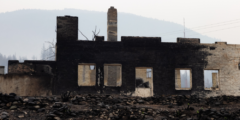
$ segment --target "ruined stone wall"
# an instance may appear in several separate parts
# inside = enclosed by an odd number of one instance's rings
[[[59,94],[66,91],[77,91],[81,93],[91,93],[96,94],[100,93],[109,94],[134,93],[136,89],[136,67],[145,67],[152,68],[153,72],[152,74],[153,82],[153,95],[172,94],[183,94],[187,95],[199,93],[204,96],[221,94],[234,95],[239,94],[238,90],[240,85],[237,80],[240,76],[238,76],[239,52],[239,47],[236,45],[226,45],[225,43],[207,44],[201,44],[200,39],[192,38],[177,38],[177,43],[162,43],[160,37],[142,37],[122,36],[121,42],[104,42],[104,37],[97,37],[96,41],[68,41],[68,33],[61,34],[63,33],[58,32],[58,36],[57,45],[57,61],[56,66],[57,68],[53,91],[54,94]],[[96,65],[96,86],[78,86],[78,67],[79,63],[92,63]],[[122,65],[122,86],[105,86],[107,75],[104,70],[104,64],[111,64],[113,63]],[[190,89],[176,89],[176,85],[180,87],[180,83],[175,83],[175,72],[176,68],[187,69],[191,70]],[[204,70],[206,69],[219,70],[218,76],[213,79],[219,79],[219,88],[204,89]],[[70,22],[73,17],[65,17],[60,19],[61,27],[57,29],[68,29],[69,23],[62,23],[62,19]],[[69,25],[73,26],[77,26],[78,24],[75,20]],[[74,32],[73,28],[69,33]],[[78,37],[75,33],[73,36]],[[217,84],[213,82],[214,86]]]
[[[34,71],[34,69],[32,65],[19,63],[14,63],[16,64],[12,64],[8,66],[8,74],[20,74],[33,73]]]
[[[217,42],[214,44],[204,44],[208,46],[209,47],[202,50],[210,53],[211,55],[207,57],[206,56],[206,61],[208,61],[208,64],[203,68],[206,69],[210,69],[219,70],[219,76],[218,80],[219,88],[218,88],[214,90],[209,90],[209,92],[205,95],[209,96],[228,95],[232,95],[239,96],[240,94],[240,72],[239,68],[240,58],[240,45],[227,44],[226,42]]]
[[[61,43],[57,43],[58,48],[57,59],[57,78],[54,84],[54,94],[59,94],[62,92],[71,90],[72,91],[77,91],[81,93],[89,93],[98,94],[99,92],[107,94],[119,94],[122,92],[129,93],[134,92],[136,87],[135,80],[136,78],[135,73],[136,73],[135,69],[138,67],[148,67],[153,69],[153,91],[154,95],[169,94],[190,94],[194,92],[199,90],[198,87],[201,86],[200,90],[204,90],[203,88],[204,84],[203,79],[203,71],[204,67],[208,62],[206,58],[208,56],[212,56],[206,51],[200,50],[209,46],[199,44],[191,43],[162,43],[161,38],[141,37],[129,37],[125,36],[127,37],[122,37],[121,42],[88,41],[77,41]],[[78,86],[78,67],[77,67],[79,63],[92,63],[96,64],[96,86]],[[122,85],[118,87],[108,86],[104,86],[104,64],[112,64],[111,63],[122,64]],[[192,71],[192,90],[175,90],[175,68],[190,68]]]
[[[17,60],[9,60],[8,63],[8,74],[26,74],[33,75],[40,74],[38,75],[42,74],[46,74],[53,75],[55,72],[55,61],[49,61],[33,60],[25,60],[24,63],[19,63],[19,61]]]
[[[48,75],[32,75],[14,74],[8,74],[6,75],[0,75],[0,92],[3,93],[15,93],[19,95],[20,96],[45,96],[52,95],[52,76]]]

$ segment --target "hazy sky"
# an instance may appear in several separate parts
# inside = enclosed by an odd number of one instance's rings
[[[118,0],[120,1],[112,0],[0,0],[0,13],[13,11],[23,9],[35,9],[56,10],[60,10],[66,8],[70,8],[87,10],[107,12],[107,10],[110,6],[114,6],[120,12],[130,13],[142,16],[151,18],[155,18],[161,20],[169,21],[180,24],[183,24],[183,18],[185,18],[185,26],[188,28],[196,28],[192,30],[194,30],[205,35],[215,38],[217,38],[232,44],[240,44],[240,6],[240,0]],[[193,35],[188,35],[186,30],[186,37],[190,37]],[[199,28],[197,29],[198,26],[204,26],[206,27]],[[164,33],[159,33],[159,36],[166,34]],[[206,26],[204,25],[213,25],[211,26]],[[170,32],[169,30],[165,32]]]

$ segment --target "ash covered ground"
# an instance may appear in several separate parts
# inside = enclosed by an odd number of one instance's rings
[[[240,120],[240,96],[222,96],[206,98],[200,98],[196,95],[167,95],[157,96],[145,98],[128,96],[124,95],[105,95],[101,94],[97,95],[89,94],[78,94],[75,92],[66,92],[61,95],[57,96],[36,97],[22,96],[17,96],[15,93],[5,94],[0,93],[0,119],[3,120]]]

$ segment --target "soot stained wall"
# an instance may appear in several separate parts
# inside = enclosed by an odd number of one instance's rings
[[[118,94],[122,91],[127,92],[135,92],[135,67],[153,67],[153,81],[154,95],[169,94],[190,94],[195,91],[198,91],[197,87],[202,87],[202,91],[204,86],[203,79],[203,71],[204,67],[208,64],[206,57],[212,55],[205,51],[200,50],[207,47],[207,46],[195,43],[188,42],[186,43],[162,43],[159,37],[155,38],[143,37],[126,37],[121,37],[121,42],[113,42],[97,40],[95,41],[71,41],[71,42],[66,39],[65,42],[61,39],[61,42],[57,42],[57,77],[53,83],[54,87],[53,94],[59,94],[65,91],[77,91],[81,93],[95,93],[99,92],[109,94]],[[98,80],[99,68],[103,73],[103,64],[116,63],[122,65],[122,87],[110,87],[104,86],[104,82],[103,79],[100,79],[100,85],[97,84]],[[92,87],[79,87],[77,81],[78,83],[78,63],[96,63],[96,85]],[[192,68],[192,90],[175,90],[175,68]],[[99,37],[100,40],[104,37]]]
[[[45,96],[52,95],[52,85],[51,87],[52,81],[52,76],[50,75],[34,75],[16,74],[8,74],[4,75],[0,75],[0,92],[9,94],[10,93],[15,93],[20,96]]]

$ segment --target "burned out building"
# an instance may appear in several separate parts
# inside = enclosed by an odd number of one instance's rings
[[[0,91],[7,93],[20,90],[19,95],[58,95],[66,91],[76,91],[82,94],[88,93],[95,94],[125,94],[135,96],[141,96],[145,97],[166,94],[170,95],[185,94],[199,94],[205,97],[220,95],[240,95],[240,67],[240,45],[228,44],[225,42],[216,42],[212,44],[206,44],[200,43],[200,39],[196,38],[177,38],[176,42],[162,42],[160,37],[122,36],[120,41],[117,41],[117,10],[112,6],[108,12],[108,29],[107,42],[103,36],[96,36],[96,41],[78,40],[78,17],[70,16],[61,16],[57,17],[57,32],[56,55],[56,61],[26,61],[22,64],[17,61],[9,61],[8,75],[0,75],[0,80],[1,84]],[[29,87],[33,87],[32,93],[27,90],[25,86]],[[13,87],[10,89],[5,89],[5,87]]]

